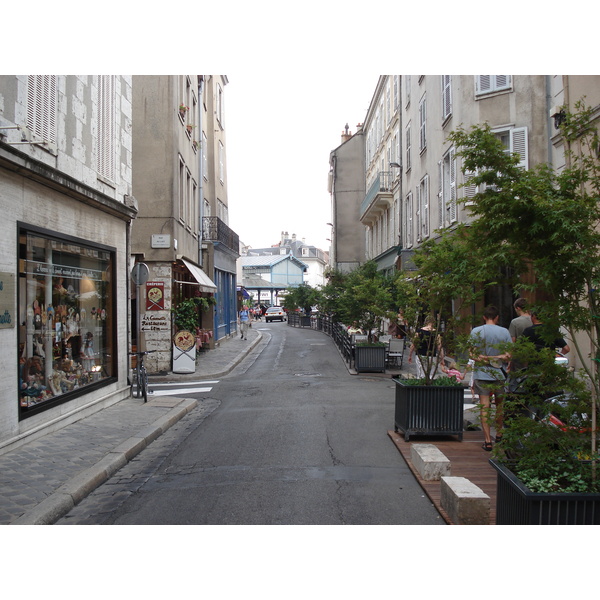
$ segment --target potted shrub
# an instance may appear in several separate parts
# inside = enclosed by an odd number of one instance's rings
[[[299,326],[306,327],[310,327],[310,316],[312,311],[312,307],[316,305],[319,301],[320,294],[318,290],[305,283],[299,285],[288,290],[282,302],[283,306],[289,313],[293,313],[298,310],[302,310],[303,314],[298,316]]]
[[[355,322],[367,337],[367,342],[354,345],[354,364],[357,372],[385,372],[386,358],[386,345],[377,341],[383,318],[395,316],[396,311],[392,310],[393,302],[392,281],[378,270],[375,261],[369,261],[349,273],[333,272],[329,274],[329,281],[323,289],[323,306],[325,312],[334,313],[336,321],[349,325]]]
[[[396,377],[395,430],[403,430],[406,440],[412,435],[458,435],[462,440],[464,403],[464,387],[454,378],[440,376],[439,370],[445,354],[457,357],[461,355],[472,320],[470,311],[463,311],[463,305],[471,306],[483,293],[483,288],[473,289],[472,282],[477,280],[476,265],[469,257],[469,248],[463,233],[454,231],[443,231],[434,239],[428,240],[415,253],[414,259],[417,271],[399,273],[395,281],[395,301],[407,320],[407,343],[418,347],[422,335],[421,328],[427,319],[431,320],[434,331],[429,349],[424,353],[414,353],[414,360],[419,361],[421,377],[413,378]]]
[[[520,357],[528,366],[527,384],[509,399],[507,426],[500,442],[495,448],[492,463],[498,472],[497,523],[600,523],[597,464],[597,412],[600,384],[598,369],[600,361],[600,302],[597,291],[600,278],[600,202],[600,145],[594,112],[579,102],[573,114],[565,106],[565,118],[560,128],[566,152],[566,167],[557,174],[546,164],[527,170],[520,168],[518,157],[509,154],[486,125],[455,131],[450,137],[460,150],[463,171],[469,175],[465,184],[480,191],[469,201],[474,218],[469,228],[473,261],[483,264],[508,266],[514,274],[515,287],[528,291],[543,292],[544,298],[538,302],[549,337],[562,325],[580,367],[567,382],[553,368],[551,355],[544,363],[540,358]],[[568,389],[560,410],[544,400],[557,389]],[[535,273],[536,284],[526,285],[520,276]],[[526,410],[527,402],[534,406],[536,419]],[[517,344],[512,351],[516,357],[523,349]],[[559,427],[549,425],[559,419]]]
[[[490,461],[497,472],[497,524],[600,524],[600,480],[595,475],[595,467],[590,450],[592,432],[590,419],[591,397],[590,390],[585,381],[556,361],[554,351],[549,349],[536,350],[532,343],[524,338],[519,338],[512,349],[513,362],[521,365],[508,377],[510,393],[504,400],[504,427],[501,441],[494,447],[494,457]]]

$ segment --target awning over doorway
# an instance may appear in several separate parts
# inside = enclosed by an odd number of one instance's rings
[[[213,294],[217,292],[217,287],[204,271],[203,271],[197,266],[193,263],[187,260],[182,258],[181,261],[183,262],[194,278],[198,283],[200,291]]]

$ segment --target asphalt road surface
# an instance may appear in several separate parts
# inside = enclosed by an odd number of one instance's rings
[[[362,525],[445,524],[441,516],[425,495],[386,433],[393,428],[394,406],[394,385],[388,376],[351,376],[330,337],[312,330],[288,327],[286,323],[256,323],[265,337],[257,347],[227,378],[194,386],[201,405],[174,426],[71,511],[57,524],[116,524],[239,525],[300,524],[323,525],[348,524]],[[230,343],[248,343],[237,338]]]

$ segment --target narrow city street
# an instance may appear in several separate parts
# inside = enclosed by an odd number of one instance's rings
[[[194,410],[66,515],[57,524],[307,524],[322,525],[345,524],[444,524],[443,520],[425,495],[386,433],[393,423],[394,387],[388,376],[351,376],[330,337],[312,330],[292,328],[281,322],[258,323],[264,338],[258,348],[228,376],[207,386],[195,385],[192,395],[202,401],[203,411]],[[248,343],[238,338],[231,343]]]

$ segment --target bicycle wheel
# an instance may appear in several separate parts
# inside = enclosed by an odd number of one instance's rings
[[[142,367],[140,370],[141,389],[144,400],[144,402],[147,402],[148,392],[148,380],[147,373],[145,367]]]

